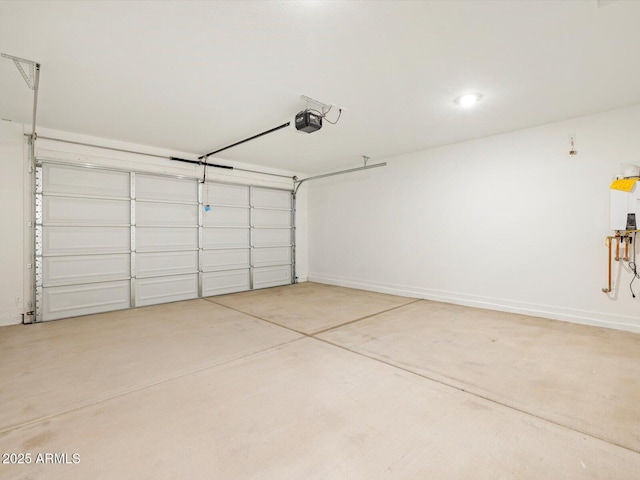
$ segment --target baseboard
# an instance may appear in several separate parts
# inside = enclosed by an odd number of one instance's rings
[[[623,330],[640,333],[640,323],[637,318],[610,314],[606,313],[579,310],[547,305],[531,304],[521,302],[443,291],[360,281],[360,280],[329,276],[320,274],[308,273],[308,281],[360,289],[377,292],[473,307],[539,317],[613,329]]]
[[[22,314],[9,313],[10,312],[4,312],[0,312],[0,327],[5,326],[20,324],[22,323]]]

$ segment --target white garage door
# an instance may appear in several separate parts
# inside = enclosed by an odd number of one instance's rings
[[[292,283],[292,214],[291,205],[292,197],[290,192],[256,187],[251,187],[252,216],[251,221],[253,288],[262,288]]]
[[[211,209],[201,209],[202,223],[202,296],[208,296],[250,290],[251,286],[250,241],[250,210],[249,197],[250,187],[246,186],[209,183],[203,187],[203,200]]]
[[[36,322],[154,304],[242,291],[292,283],[292,216],[290,191],[209,182],[204,188],[197,180],[44,162],[36,171]],[[203,190],[207,193],[208,210],[204,208]]]
[[[198,297],[198,191],[197,182],[192,179],[182,179],[140,174],[134,174],[134,192],[135,197],[134,210],[133,243],[135,250],[132,260],[133,270],[135,279],[133,283],[135,306],[140,306],[189,299]]]

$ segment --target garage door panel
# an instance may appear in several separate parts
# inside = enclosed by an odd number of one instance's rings
[[[203,228],[203,248],[207,249],[224,248],[233,248],[250,247],[250,230],[247,228]]]
[[[252,192],[252,199],[251,203],[253,207],[266,208],[291,209],[292,193],[288,191],[277,190],[253,187]]]
[[[202,266],[204,272],[222,270],[245,269],[250,267],[250,249],[245,249],[204,250]]]
[[[252,222],[254,227],[270,227],[287,228],[291,226],[291,211],[277,210],[254,209]]]
[[[141,306],[198,298],[198,274],[148,278],[136,280],[136,305]]]
[[[46,257],[42,258],[43,266],[43,286],[56,286],[130,279],[130,254],[126,254],[75,256],[66,256]]]
[[[45,196],[43,198],[43,224],[84,225],[126,225],[130,224],[130,201],[98,199]]]
[[[61,165],[44,165],[43,180],[43,194],[63,194],[128,198],[130,193],[130,174],[125,172],[73,167]]]
[[[99,168],[61,165],[46,161],[36,170],[37,184],[36,200],[37,230],[36,257],[37,321],[77,316],[128,308],[230,293],[291,283],[292,243],[291,192],[243,185],[208,183],[201,191],[197,179],[182,179],[159,174],[124,172]],[[204,205],[211,205],[210,211],[204,211]]]
[[[138,278],[143,277],[166,275],[174,275],[190,273],[194,273],[198,271],[198,251],[181,251],[179,252],[170,252],[138,253],[136,256],[136,275]]]
[[[148,202],[137,201],[136,204],[136,224],[142,226],[148,225],[165,226],[197,226],[198,222],[198,205],[193,205],[175,204]]]
[[[253,288],[256,289],[265,288],[275,286],[286,285],[291,283],[291,267],[287,265],[287,266],[264,267],[252,269],[254,273]]]
[[[287,246],[291,245],[291,230],[282,228],[277,229],[261,228],[253,230],[253,245],[257,247],[283,246]]]
[[[213,182],[205,184],[204,193],[204,202],[213,205],[228,205],[249,206],[249,186],[219,184]]]
[[[256,267],[291,264],[291,247],[274,247],[272,248],[255,248],[253,251],[253,266]]]
[[[67,227],[43,226],[43,255],[84,254],[125,252],[130,250],[130,227]]]
[[[186,250],[193,250],[198,248],[198,228],[177,228],[147,227],[136,227],[136,248],[137,252],[157,251]]]
[[[238,227],[243,226],[248,227],[250,222],[250,208],[232,207],[212,206],[210,211],[203,213],[203,225],[207,227],[221,226],[226,227]]]
[[[138,174],[136,176],[136,198],[139,200],[157,200],[171,202],[178,202],[197,203],[198,196],[197,193],[197,183],[195,180],[179,179],[157,176]]]
[[[250,290],[250,269],[245,270],[210,272],[202,274],[203,282],[203,296],[211,296]]]
[[[43,320],[53,320],[63,318],[97,313],[128,308],[130,307],[130,284],[128,280],[114,282],[89,284],[80,286],[64,286],[43,288],[42,309]]]

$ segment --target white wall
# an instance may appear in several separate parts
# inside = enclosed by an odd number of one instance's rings
[[[623,163],[640,162],[640,107],[632,107],[386,159],[388,167],[308,183],[309,211],[309,280],[467,305],[640,331],[640,298],[633,300],[627,286],[632,277],[626,266],[615,264],[616,289],[610,296],[601,291],[607,280],[605,239],[609,232],[609,184]],[[576,134],[578,156],[568,156],[569,134]],[[640,291],[640,280],[634,285]]]
[[[25,267],[31,261],[32,245],[30,230],[26,225],[31,217],[31,178],[27,172],[28,160],[22,125],[2,121],[0,125],[0,203],[2,234],[0,238],[0,326],[22,322],[22,314],[32,309],[30,304],[32,294],[30,270]],[[41,137],[51,137],[139,152],[193,159],[193,155],[150,147],[40,128],[37,132],[41,138],[36,143],[36,157],[75,163],[84,163],[150,172],[197,177],[202,177],[202,167],[160,158],[47,140]],[[210,168],[206,177],[213,181],[248,184],[277,188],[292,188],[292,180],[244,172]],[[297,276],[301,282],[307,279],[307,225],[306,212],[307,196],[305,191],[300,193],[297,204],[297,251],[296,258]],[[293,176],[296,172],[288,172],[234,162],[219,162],[236,167]],[[208,160],[214,164],[217,160],[212,157]]]
[[[23,258],[24,228],[23,205],[23,177],[26,166],[23,162],[23,132],[22,125],[0,120],[0,325],[21,323],[26,304],[23,293]]]

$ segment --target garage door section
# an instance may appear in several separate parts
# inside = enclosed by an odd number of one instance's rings
[[[250,207],[249,200],[250,186],[230,185],[215,183],[208,183],[202,186],[203,203],[206,207],[201,208],[202,238],[201,263],[202,275],[202,296],[209,296],[251,290],[250,240]]]
[[[81,169],[58,165],[46,165],[37,169],[36,182],[36,318],[48,320],[127,308],[131,305],[130,290],[130,177],[128,173],[85,168]]]
[[[253,289],[284,285],[292,283],[292,197],[290,191],[251,187],[251,236],[252,242],[251,257]]]
[[[142,306],[290,284],[292,277],[292,215],[290,191],[210,182],[203,185],[198,180],[85,166],[78,166],[46,161],[36,168],[36,322]]]
[[[132,203],[133,227],[132,239],[135,250],[132,255],[132,264],[135,277],[133,284],[135,306],[140,306],[189,299],[198,297],[198,189],[197,182],[192,179],[182,179],[142,174],[133,174],[135,179],[132,192],[135,199]]]

